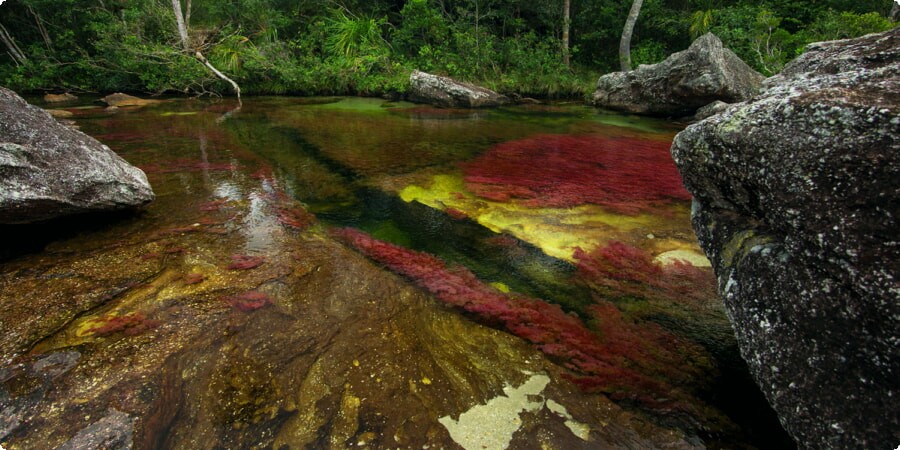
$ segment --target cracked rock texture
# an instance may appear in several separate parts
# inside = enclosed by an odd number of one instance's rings
[[[71,129],[60,123],[44,110],[28,104],[12,91],[0,87],[0,223],[6,224],[34,222],[77,213],[115,210],[143,205],[155,198],[144,172],[125,161],[100,142],[78,131]]]
[[[470,84],[457,81],[449,78],[418,71],[414,71],[410,77],[410,90],[408,94],[408,99],[414,102],[432,104],[440,107],[453,108],[473,108],[501,106],[510,102],[508,98],[491,90]]]
[[[814,44],[779,75],[766,80],[761,95],[687,128],[676,137],[671,151],[695,200],[693,226],[717,273],[720,290],[744,355],[756,380],[788,431],[803,448],[894,448],[900,440],[900,408],[897,401],[900,310],[897,275],[900,261],[898,194],[900,182],[900,28],[890,31],[847,40]]]
[[[719,38],[708,32],[694,41],[688,49],[673,54],[658,64],[640,66],[636,69],[628,72],[616,72],[605,75],[599,79],[592,99],[595,106],[638,114],[669,116],[691,116],[700,108],[717,100],[729,103],[746,100],[757,92],[764,77],[752,69],[730,50],[724,47]]]

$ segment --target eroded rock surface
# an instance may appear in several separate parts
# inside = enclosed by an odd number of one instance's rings
[[[0,87],[0,223],[28,223],[77,213],[115,210],[143,205],[152,200],[154,195],[145,175],[141,170],[131,165],[95,139],[60,123],[44,110],[28,104],[12,91]]]
[[[900,442],[900,409],[897,405],[900,314],[897,279],[900,269],[900,243],[898,237],[900,175],[900,29],[856,39],[815,44],[778,76],[766,81],[766,90],[756,98],[689,127],[677,136],[672,151],[687,186],[696,198],[693,225],[716,271],[720,290],[750,369],[788,431],[805,448],[890,448]]]
[[[717,100],[728,103],[746,100],[756,93],[764,77],[752,69],[730,50],[724,47],[720,39],[710,32],[694,41],[688,49],[674,54],[658,64],[640,66],[636,69],[628,72],[616,72],[605,75],[599,79],[592,99],[595,106],[639,114],[670,116],[690,116],[698,109]]]
[[[488,89],[470,84],[457,81],[450,78],[434,75],[414,70],[410,77],[410,90],[407,97],[414,102],[433,104],[437,106],[450,108],[457,107],[475,108],[484,107],[495,107],[510,103],[508,98]]]

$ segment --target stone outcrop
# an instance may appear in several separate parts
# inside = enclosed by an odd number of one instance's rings
[[[145,99],[140,98],[126,94],[120,93],[115,93],[103,97],[100,101],[111,107],[146,106],[161,103],[161,100]]]
[[[435,105],[440,107],[453,108],[470,108],[493,107],[501,106],[510,102],[507,97],[485,88],[457,81],[450,78],[434,75],[414,70],[410,77],[410,90],[407,96],[410,101]]]
[[[698,109],[717,100],[729,103],[746,100],[756,93],[764,77],[752,69],[730,50],[724,47],[721,41],[713,34],[708,33],[694,41],[688,49],[674,54],[658,64],[640,66],[633,71],[612,73],[602,76],[598,81],[592,102],[595,106],[632,113],[667,116],[691,116]]]
[[[61,124],[42,109],[28,104],[12,91],[0,87],[0,222],[5,224],[34,222],[76,213],[114,210],[142,205],[152,200],[154,195],[145,175],[141,170],[130,165],[104,145],[89,136]]]
[[[694,116],[694,120],[698,121],[712,116],[719,113],[723,112],[730,104],[718,100],[709,104],[698,109]]]
[[[53,103],[68,102],[73,101],[78,99],[78,97],[72,94],[67,92],[62,94],[46,94],[43,98],[44,101],[48,103]]]
[[[855,39],[814,44],[778,76],[768,79],[760,96],[687,128],[677,136],[671,149],[686,185],[695,196],[694,227],[717,273],[719,288],[750,369],[787,430],[803,448],[894,448],[900,440],[900,410],[897,406],[900,307],[897,277],[900,273],[900,201],[900,29]]]

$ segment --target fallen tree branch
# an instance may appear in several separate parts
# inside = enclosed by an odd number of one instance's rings
[[[211,71],[217,76],[222,79],[230,83],[236,93],[239,105],[242,104],[241,99],[241,90],[238,84],[233,80],[217,69],[216,69],[199,51],[195,52],[195,57],[199,60]]]
[[[0,40],[2,40],[8,49],[8,53],[12,56],[17,65],[21,65],[26,63],[28,59],[17,45],[12,37],[4,26],[0,23]]]

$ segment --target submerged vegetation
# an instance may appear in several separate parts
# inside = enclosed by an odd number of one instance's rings
[[[2,5],[0,68],[0,83],[15,90],[126,91],[153,93],[226,94],[232,88],[195,58],[198,51],[238,83],[245,94],[403,94],[410,70],[419,69],[481,83],[504,93],[548,97],[582,96],[591,90],[597,74],[617,69],[618,40],[631,2],[571,1],[570,18],[562,1],[481,0],[327,1],[238,0],[233,2],[187,1],[182,5],[191,48],[183,48],[171,2],[156,0],[97,2],[81,0],[12,0]],[[653,63],[685,47],[698,35],[712,31],[749,64],[767,75],[776,72],[809,42],[850,37],[891,28],[896,24],[887,18],[892,0],[828,0],[812,2],[793,0],[687,0],[671,1],[649,0],[644,2],[630,46],[633,64]]]

